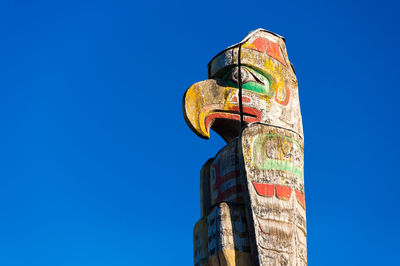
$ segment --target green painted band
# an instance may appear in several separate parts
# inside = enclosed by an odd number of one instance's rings
[[[293,174],[302,179],[303,179],[303,172],[302,168],[298,167],[294,163],[287,161],[278,160],[274,159],[265,159],[259,166],[258,164],[258,168],[264,170],[279,170],[288,172]]]

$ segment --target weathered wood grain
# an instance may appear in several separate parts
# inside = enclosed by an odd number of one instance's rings
[[[197,135],[203,138],[209,138],[209,132],[211,128],[227,141],[227,145],[220,150],[214,158],[208,160],[201,170],[200,178],[201,196],[201,218],[194,228],[194,265],[307,265],[305,197],[303,167],[304,160],[302,123],[296,75],[287,55],[285,41],[283,37],[261,29],[252,32],[241,42],[224,50],[212,59],[208,65],[209,79],[192,85],[185,93],[183,101],[183,111],[186,122]],[[242,98],[242,106],[238,105]]]
[[[254,229],[254,234],[250,236],[250,241],[256,244],[257,252],[252,252],[256,256],[255,260],[259,261],[259,265],[307,265],[306,250],[306,225],[303,172],[303,139],[299,134],[286,129],[260,124],[253,124],[243,130],[240,139],[242,149],[243,167],[246,173],[246,193],[247,219]]]

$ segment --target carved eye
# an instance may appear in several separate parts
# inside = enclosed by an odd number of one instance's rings
[[[241,66],[241,73],[242,87],[244,90],[248,90],[271,97],[273,96],[273,92],[270,88],[270,82],[268,78],[263,74],[258,71],[247,66]],[[228,68],[217,76],[217,78],[224,82],[224,86],[225,85],[233,87],[238,88],[239,78],[239,67],[236,66],[232,68]]]
[[[240,74],[241,72],[241,78],[242,84],[246,83],[250,81],[251,81],[250,78],[251,74],[245,69],[247,68],[241,67]],[[239,67],[235,67],[232,71],[231,74],[229,78],[233,81],[238,84],[239,82]]]
[[[256,79],[246,67],[241,67],[241,78],[242,84],[244,84],[250,82],[260,82],[260,81]],[[235,67],[232,71],[228,78],[237,84],[239,83],[239,67]]]

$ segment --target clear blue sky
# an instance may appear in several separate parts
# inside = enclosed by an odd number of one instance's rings
[[[5,1],[0,2],[0,123],[0,266],[65,266],[192,265],[192,227],[200,217],[199,202],[199,172],[202,164],[223,146],[224,142],[215,133],[209,141],[198,138],[184,123],[181,104],[184,91],[193,83],[207,78],[206,64],[219,51],[241,40],[249,31],[262,27],[286,37],[289,57],[295,67],[298,79],[305,135],[305,172],[308,230],[309,265],[400,265],[398,256],[400,187],[399,160],[399,95],[400,26],[398,1],[224,1],[92,1]]]

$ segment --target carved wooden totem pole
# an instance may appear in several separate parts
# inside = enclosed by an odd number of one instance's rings
[[[228,143],[213,158],[209,159],[201,169],[201,218],[196,224],[194,230],[194,262],[195,266],[206,265],[307,265],[306,238],[306,224],[303,167],[303,134],[296,75],[287,55],[284,38],[263,29],[259,29],[252,32],[241,42],[224,50],[212,59],[208,65],[208,80],[196,83],[186,91],[183,101],[183,111],[186,122],[197,135],[207,139],[211,128]]]

